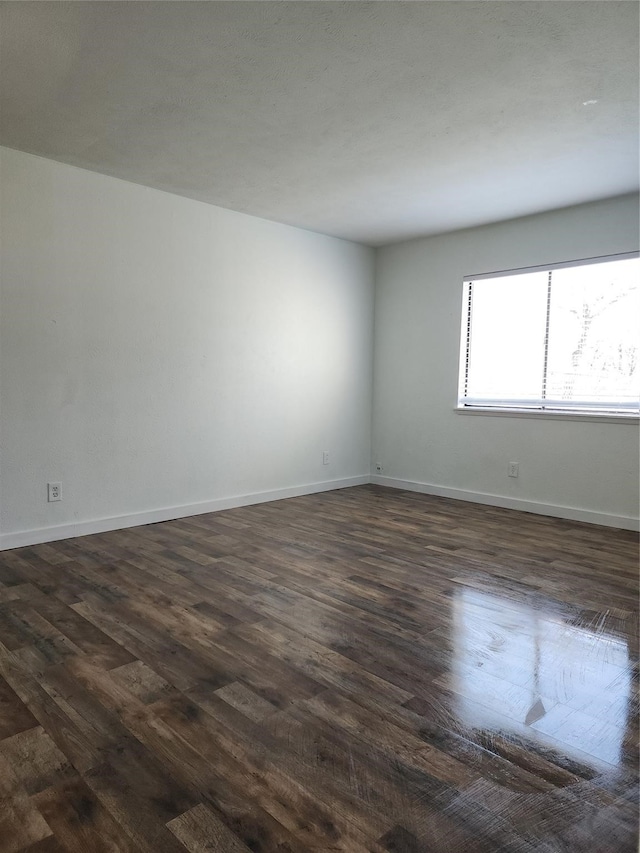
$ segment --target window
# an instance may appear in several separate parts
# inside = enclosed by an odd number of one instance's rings
[[[635,255],[619,255],[544,267],[471,277],[464,281],[459,407],[465,409],[499,409],[598,414],[639,415],[640,383],[640,259]]]

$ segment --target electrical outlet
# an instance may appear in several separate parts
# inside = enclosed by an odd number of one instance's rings
[[[376,463],[375,467],[377,473],[382,473],[383,469],[383,467],[381,463]]]
[[[322,456],[322,461],[323,465],[328,465],[330,460],[329,457],[329,452],[327,451],[323,451]]]
[[[508,462],[508,476],[512,478],[517,478],[519,475],[519,463],[515,462]]]
[[[62,500],[62,485],[60,482],[52,483],[47,483],[47,496],[48,502],[54,502]]]

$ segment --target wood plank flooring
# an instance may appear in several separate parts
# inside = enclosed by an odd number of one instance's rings
[[[514,853],[630,853],[637,850],[638,692],[638,537],[627,532],[370,486],[365,486],[0,553],[0,849],[4,853],[171,853],[300,851]]]

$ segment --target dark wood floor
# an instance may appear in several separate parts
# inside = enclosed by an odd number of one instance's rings
[[[0,553],[0,850],[4,852],[215,851],[405,851],[629,853],[637,849],[638,684],[637,543],[633,533],[367,486]]]

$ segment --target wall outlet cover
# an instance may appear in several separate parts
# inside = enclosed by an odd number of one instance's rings
[[[52,482],[47,484],[47,496],[48,502],[54,502],[62,500],[62,484],[59,482]]]

